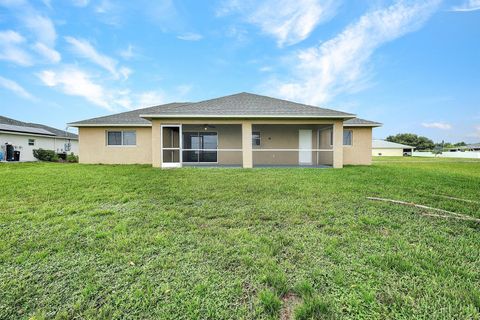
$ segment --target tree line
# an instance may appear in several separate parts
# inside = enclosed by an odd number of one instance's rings
[[[423,136],[419,136],[415,134],[409,133],[403,133],[395,135],[391,135],[386,138],[387,141],[413,146],[418,150],[446,149],[465,146],[468,145],[464,142],[452,143],[442,141],[441,143],[434,143],[433,140]]]

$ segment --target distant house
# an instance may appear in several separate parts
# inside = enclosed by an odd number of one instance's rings
[[[415,147],[401,144],[388,141],[384,140],[374,139],[372,142],[372,155],[375,156],[411,156],[413,151]]]
[[[464,146],[457,147],[451,148],[448,149],[449,152],[460,152],[471,151],[476,152],[480,151],[480,143],[476,143],[478,144],[471,144]]]
[[[38,160],[33,155],[33,149],[40,149],[52,150],[59,154],[73,153],[78,155],[78,135],[40,124],[34,123],[28,123],[5,117],[0,116],[0,153],[3,155],[1,160],[14,161],[34,161]]]
[[[478,144],[470,144],[465,147],[466,150],[471,151],[480,151],[480,143],[476,143]]]
[[[72,123],[69,125],[79,128],[80,144],[80,163],[104,163],[115,164],[148,163],[155,167],[208,166],[242,166],[246,168],[266,166],[301,166],[342,168],[344,164],[369,165],[371,160],[372,129],[382,124],[358,118],[352,114],[249,93],[241,93],[193,103],[171,103]]]

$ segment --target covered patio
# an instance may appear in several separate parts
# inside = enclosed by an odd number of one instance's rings
[[[152,147],[154,162],[154,166],[165,168],[188,166],[201,167],[241,167],[245,168],[286,167],[341,168],[343,163],[343,125],[341,121],[333,120],[300,121],[296,120],[241,120],[237,121],[209,119],[200,120],[186,119],[152,119]]]

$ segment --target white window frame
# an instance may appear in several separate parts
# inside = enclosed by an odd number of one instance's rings
[[[29,138],[27,142],[28,144],[28,146],[35,146],[35,141],[36,143],[35,139]],[[29,142],[32,141],[32,144]]]
[[[106,130],[105,135],[105,142],[107,147],[137,147],[137,134],[136,136],[137,131],[135,130]],[[111,145],[109,144],[108,135],[109,132],[120,132],[121,134],[121,144],[119,145]],[[133,145],[124,145],[124,132],[134,132],[135,134],[135,144]]]

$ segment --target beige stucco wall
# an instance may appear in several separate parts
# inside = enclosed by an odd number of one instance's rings
[[[81,127],[79,130],[79,159],[80,163],[128,164],[148,164],[152,163],[152,129],[149,127],[87,127]],[[136,146],[107,146],[106,139],[106,130],[136,130]]]
[[[344,128],[353,131],[353,141],[352,146],[343,146],[343,160],[345,165],[349,164],[356,165],[371,165],[372,147],[372,127],[348,127]]]
[[[403,156],[403,149],[389,149],[375,148],[377,149],[372,149],[372,155],[375,156]]]
[[[139,163],[151,164],[156,167],[160,167],[162,156],[160,150],[160,124],[183,124],[183,131],[204,130],[204,123],[212,124],[216,128],[209,128],[208,131],[218,131],[218,149],[242,149],[242,142],[248,141],[251,146],[251,135],[242,135],[242,126],[248,129],[249,122],[253,131],[260,131],[261,137],[261,149],[298,149],[298,130],[303,129],[312,130],[312,149],[317,149],[317,132],[319,128],[319,149],[332,149],[332,151],[312,152],[312,164],[329,164],[339,168],[344,164],[370,164],[372,152],[371,146],[372,136],[372,128],[347,128],[353,130],[353,147],[342,147],[343,137],[343,123],[337,120],[313,121],[291,120],[253,120],[249,121],[229,120],[194,120],[184,119],[168,120],[154,119],[151,127],[125,127],[85,127],[79,128],[79,143],[80,163],[128,164]],[[254,145],[251,158],[254,165],[298,164],[298,151],[255,151],[258,147]],[[106,130],[131,130],[137,130],[137,146],[106,146]],[[241,151],[233,151],[231,152],[219,152],[218,159],[218,164],[243,164],[244,158]],[[330,131],[322,129],[334,125],[334,146],[330,145]]]

